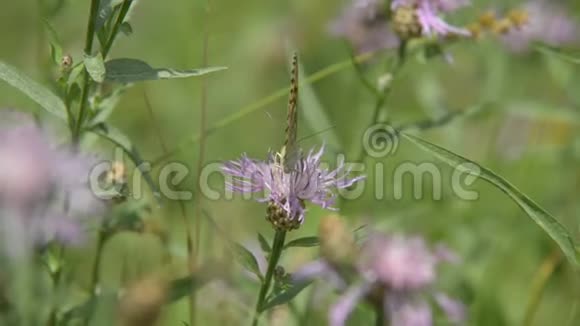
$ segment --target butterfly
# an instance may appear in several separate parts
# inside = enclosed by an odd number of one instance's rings
[[[292,58],[291,81],[290,93],[288,102],[287,115],[287,123],[285,131],[285,139],[284,144],[280,152],[276,153],[274,161],[282,167],[285,173],[290,173],[294,168],[301,156],[297,148],[297,135],[298,91],[298,57],[296,53],[294,53]]]

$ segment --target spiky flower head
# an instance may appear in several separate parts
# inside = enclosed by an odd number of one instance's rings
[[[327,209],[332,209],[336,196],[335,190],[349,187],[364,177],[350,178],[350,169],[345,166],[343,161],[338,162],[338,166],[333,170],[329,170],[321,166],[321,160],[324,150],[324,145],[318,151],[310,150],[306,156],[298,151],[292,167],[287,170],[276,158],[280,155],[270,153],[267,160],[263,161],[251,159],[244,155],[238,160],[226,162],[222,169],[225,174],[231,177],[226,186],[229,190],[243,194],[254,193],[264,193],[256,200],[269,204],[267,218],[276,229],[290,230],[298,228],[304,221],[307,201],[314,204]]]
[[[330,326],[344,326],[349,316],[359,302],[366,301],[384,309],[384,314],[389,317],[390,325],[407,326],[429,326],[433,324],[431,307],[426,299],[430,294],[452,323],[462,323],[465,319],[465,308],[463,304],[440,292],[432,292],[437,278],[437,265],[443,261],[456,261],[457,257],[453,253],[441,246],[432,250],[420,236],[406,236],[399,234],[390,234],[372,233],[360,247],[359,254],[351,269],[345,268],[325,258],[309,264],[294,274],[297,281],[318,277],[329,280],[343,294],[329,312]],[[353,271],[359,275],[351,275]]]
[[[445,22],[441,17],[442,13],[454,11],[459,8],[468,4],[467,0],[393,0],[391,4],[393,29],[400,38],[405,39],[422,36],[432,37],[453,35],[466,36],[470,36],[470,32],[466,29],[453,26]]]

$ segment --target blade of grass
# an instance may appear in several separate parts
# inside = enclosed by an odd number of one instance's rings
[[[220,120],[207,128],[205,135],[208,136],[214,132],[223,128],[264,107],[276,101],[286,97],[291,87],[284,87],[269,95],[241,108],[236,112]],[[349,59],[332,64],[312,74],[304,79],[302,83],[312,84],[346,69],[351,67],[353,60]],[[152,161],[152,165],[154,166],[164,161],[170,157],[189,147],[191,144],[199,142],[202,136],[199,133],[179,144],[173,149]],[[355,57],[355,62],[362,63],[371,59],[375,53],[366,53]]]
[[[200,135],[199,150],[196,176],[197,180],[200,180],[205,159],[206,138],[207,120],[207,78],[202,75],[201,80],[200,109]],[[194,228],[195,241],[193,255],[193,265],[197,266],[200,262],[201,235],[203,226],[201,217],[202,213],[201,201],[203,197],[199,195],[194,198],[195,215]],[[208,58],[209,36],[208,25],[210,20],[211,6],[210,0],[206,0],[205,7],[204,17],[202,25],[203,34],[202,47],[202,61],[201,66],[204,67],[208,65]],[[196,291],[191,290],[191,308],[190,325],[196,325]],[[197,189],[200,193],[202,189]]]
[[[537,271],[532,281],[530,298],[527,304],[522,325],[525,326],[529,326],[533,324],[533,321],[545,289],[549,280],[558,264],[560,264],[562,260],[562,256],[560,250],[555,250],[547,257],[543,261]]]

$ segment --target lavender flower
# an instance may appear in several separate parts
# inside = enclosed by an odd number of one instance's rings
[[[309,202],[327,209],[332,209],[336,196],[334,189],[340,189],[349,187],[364,177],[349,178],[350,170],[344,166],[344,162],[340,162],[335,170],[328,170],[320,167],[320,161],[324,150],[322,146],[319,151],[310,150],[305,157],[299,152],[293,168],[288,172],[276,161],[275,156],[271,153],[266,161],[253,160],[244,155],[238,160],[226,162],[223,167],[223,172],[233,178],[230,182],[226,182],[226,187],[232,191],[246,194],[250,193],[265,192],[264,197],[258,198],[258,202],[269,202],[268,218],[276,228],[291,229],[299,227],[304,221],[305,209],[305,203]]]
[[[82,238],[82,219],[102,213],[106,205],[92,195],[88,187],[88,174],[95,161],[86,156],[63,149],[57,149],[50,143],[50,137],[30,121],[24,121],[15,125],[0,124],[0,237],[6,242],[2,247],[7,248],[6,254],[13,256],[21,256],[34,247],[55,240],[66,243],[78,243]]]
[[[349,41],[358,53],[371,52],[383,49],[398,47],[400,42],[398,38],[389,27],[387,16],[387,9],[382,0],[353,0],[350,5],[345,8],[340,16],[331,23],[330,28],[330,34],[336,37],[342,37]]]
[[[391,8],[393,12],[393,27],[396,33],[402,38],[416,37],[421,35],[429,37],[440,36],[455,35],[470,36],[470,32],[466,29],[453,26],[445,22],[441,17],[442,13],[454,11],[459,8],[468,4],[469,2],[465,0],[393,0],[391,4]]]
[[[580,40],[579,36],[580,28],[577,22],[572,19],[566,9],[560,6],[554,1],[537,0],[528,2],[524,7],[524,11],[528,14],[528,22],[520,28],[511,30],[503,37],[503,42],[512,52],[524,52],[528,50],[532,42],[539,41],[546,43],[552,46],[559,46],[577,42]]]
[[[406,237],[402,235],[387,235],[374,233],[360,248],[360,253],[352,263],[352,269],[332,261],[322,260],[308,265],[305,269],[293,274],[297,281],[319,277],[327,278],[331,276],[332,283],[345,293],[331,309],[329,313],[330,326],[343,326],[358,302],[366,300],[383,307],[386,316],[390,317],[390,325],[403,326],[428,326],[433,324],[432,311],[425,297],[431,293],[437,279],[436,266],[443,261],[456,260],[456,256],[439,246],[434,250],[429,249],[421,237]],[[446,315],[449,321],[460,325],[465,319],[465,309],[463,304],[438,291],[433,294],[435,301]],[[354,270],[358,275],[359,282],[356,277],[345,272]],[[342,281],[336,282],[337,277]],[[348,282],[351,286],[347,287]]]
[[[363,257],[358,268],[370,279],[375,279],[396,291],[411,291],[425,287],[433,283],[436,278],[435,268],[436,268],[437,259],[430,251],[421,237],[405,237],[401,235],[393,235],[391,236],[373,236],[365,246]]]

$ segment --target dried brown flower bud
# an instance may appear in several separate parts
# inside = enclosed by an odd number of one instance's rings
[[[520,9],[512,9],[507,15],[507,17],[512,23],[516,28],[520,28],[529,23],[529,15],[527,11]]]
[[[319,227],[319,231],[321,255],[332,262],[341,263],[345,263],[351,261],[355,254],[357,249],[356,248],[354,237],[352,232],[344,221],[339,215],[334,214],[324,217],[321,221]]]
[[[478,22],[480,26],[484,29],[489,29],[491,28],[496,24],[497,20],[496,14],[492,11],[487,11],[480,16]]]
[[[67,54],[68,55],[64,55],[61,60],[61,68],[64,70],[68,70],[72,67],[73,63],[73,57]]]
[[[167,283],[164,279],[157,276],[153,276],[138,281],[129,287],[126,292],[122,297],[120,302],[119,311],[120,325],[125,326],[151,326],[156,325],[167,296]]]

